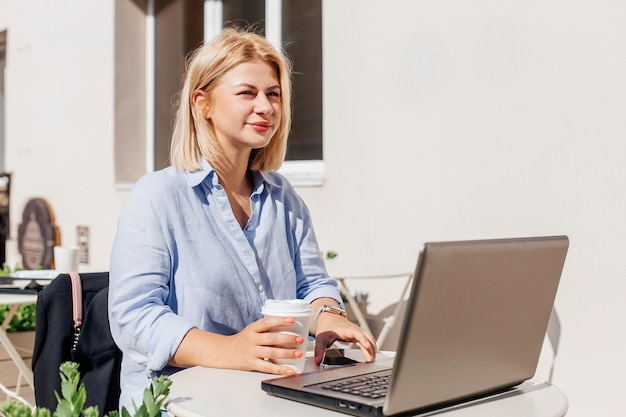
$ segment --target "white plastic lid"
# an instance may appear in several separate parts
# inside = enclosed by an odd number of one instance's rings
[[[262,308],[261,313],[265,316],[302,316],[311,315],[313,312],[311,306],[307,301],[298,299],[278,300],[273,299],[271,300],[267,300]]]

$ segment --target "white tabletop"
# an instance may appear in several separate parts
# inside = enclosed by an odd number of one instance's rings
[[[23,294],[15,293],[0,293],[0,305],[11,305],[28,304],[32,304],[36,303],[37,299],[37,294],[27,293]]]
[[[197,367],[192,367],[179,372],[171,376],[172,384],[167,409],[169,413],[177,417],[230,417],[234,416],[277,417],[305,416],[310,417],[338,417],[347,415],[333,411],[269,395],[261,389],[261,381],[272,377],[265,373]],[[568,410],[568,402],[566,397],[557,387],[545,382],[531,380],[524,383],[514,390],[499,395],[427,414],[448,417],[563,417]],[[313,359],[308,357],[305,372],[314,369]]]

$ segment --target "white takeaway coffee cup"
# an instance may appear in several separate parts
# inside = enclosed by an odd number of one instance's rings
[[[303,300],[295,299],[288,299],[286,300],[267,300],[262,308],[261,313],[265,316],[293,317],[295,320],[293,325],[277,327],[269,330],[284,333],[295,334],[300,336],[305,340],[301,345],[292,346],[302,352],[301,358],[287,359],[276,359],[272,362],[291,367],[297,373],[303,373],[305,364],[310,321],[313,314],[313,311],[309,303]]]
[[[78,271],[80,260],[80,252],[78,247],[69,247],[55,246],[53,249],[54,258],[55,270],[60,273],[67,273],[71,271]]]

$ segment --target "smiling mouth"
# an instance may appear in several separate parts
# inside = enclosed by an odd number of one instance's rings
[[[271,127],[271,124],[264,122],[260,122],[256,123],[250,123],[250,125],[253,129],[257,131],[262,132],[268,131]]]

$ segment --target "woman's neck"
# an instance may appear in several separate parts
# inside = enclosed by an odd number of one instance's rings
[[[247,181],[247,176],[250,153],[248,152],[230,152],[226,149],[222,149],[222,155],[216,160],[210,162],[217,174],[220,184],[227,189],[235,192],[241,189]]]
[[[228,197],[231,208],[235,217],[242,228],[246,225],[251,215],[250,196],[252,192],[253,184],[252,177],[249,173],[248,168],[248,161],[246,157],[245,163],[243,160],[236,163],[218,164],[214,168],[217,174],[219,182],[223,187]]]

